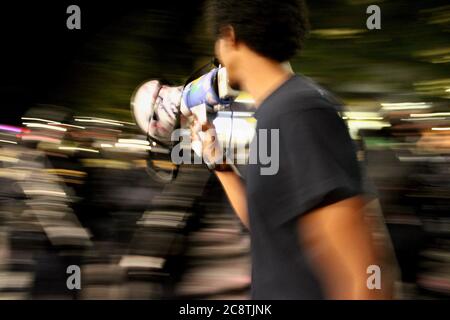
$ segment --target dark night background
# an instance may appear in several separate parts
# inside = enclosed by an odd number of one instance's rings
[[[177,50],[184,52],[183,44],[187,31],[198,11],[195,1],[178,5],[156,2],[127,1],[115,2],[101,1],[75,1],[9,2],[2,5],[0,21],[0,30],[3,43],[2,49],[1,109],[5,110],[3,117],[5,123],[16,122],[26,109],[36,103],[68,104],[70,107],[89,93],[79,91],[90,88],[111,92],[111,86],[121,86],[124,82],[120,79],[124,77],[137,79],[136,85],[151,74],[156,65],[183,65],[186,71],[190,70],[193,58],[185,56],[178,60],[180,54]],[[67,30],[66,25],[66,8],[72,4],[78,4],[81,9],[82,30]],[[129,60],[134,53],[145,59],[149,49],[154,60],[145,62],[152,66],[145,68],[145,64]],[[147,26],[143,25],[146,12],[158,18],[150,21]],[[129,32],[136,41],[127,48]],[[144,67],[133,77],[137,64]],[[103,82],[93,85],[95,78]],[[154,43],[147,37],[153,37]],[[105,65],[112,70],[105,70]]]
[[[212,53],[212,44],[201,15],[202,0],[180,2],[156,1],[144,2],[133,0],[113,2],[109,1],[70,1],[8,2],[2,4],[0,22],[2,45],[0,100],[4,123],[14,123],[25,110],[36,103],[64,105],[78,112],[94,112],[129,119],[128,99],[136,85],[149,78],[164,78],[178,83],[184,80],[194,68],[208,60]],[[304,52],[292,62],[296,71],[304,73],[331,88],[351,104],[370,109],[374,103],[386,98],[401,99],[422,97],[433,100],[447,100],[448,92],[430,92],[418,84],[436,79],[445,79],[449,70],[447,63],[429,63],[434,59],[448,59],[449,9],[445,0],[421,1],[379,1],[349,0],[319,1],[309,1],[313,31]],[[382,10],[382,31],[368,31],[365,26],[367,16],[365,12],[368,4],[379,4]],[[67,30],[66,25],[66,7],[74,3],[81,7],[82,30]],[[333,28],[342,33],[333,34]],[[426,53],[431,50],[443,51]]]

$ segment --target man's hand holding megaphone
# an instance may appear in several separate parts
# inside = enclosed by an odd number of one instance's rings
[[[193,113],[191,127],[191,141],[192,149],[199,155],[201,154],[204,162],[205,162],[209,169],[213,170],[222,171],[231,170],[231,166],[227,162],[226,156],[223,151],[218,139],[214,124],[209,121],[202,121]]]

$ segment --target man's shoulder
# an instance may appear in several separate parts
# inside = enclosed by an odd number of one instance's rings
[[[342,105],[338,98],[329,91],[311,79],[297,74],[289,85],[283,98],[283,104],[279,111],[283,113],[293,111],[307,110],[314,108],[329,108],[340,109]]]
[[[338,112],[342,110],[342,103],[332,93],[309,78],[299,75],[295,75],[269,97],[261,107],[260,117],[268,116],[273,119],[278,116],[293,112],[298,112],[311,109],[320,108],[332,109]]]

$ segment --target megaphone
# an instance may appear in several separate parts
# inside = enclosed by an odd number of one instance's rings
[[[172,132],[180,125],[179,119],[181,115],[187,118],[195,114],[197,121],[202,123],[208,121],[208,114],[213,114],[217,111],[231,104],[234,98],[240,93],[229,86],[226,68],[222,67],[218,67],[213,69],[185,86],[179,86],[173,87],[161,84],[158,80],[154,80],[148,81],[139,86],[131,98],[131,110],[137,125],[148,137],[165,145],[170,144]]]
[[[153,177],[163,182],[170,182],[176,177],[178,169],[177,165],[172,164],[168,156],[176,141],[172,141],[172,133],[190,121],[184,121],[195,115],[197,122],[204,123],[209,120],[213,120],[217,112],[230,105],[239,92],[231,88],[228,83],[228,77],[225,67],[216,67],[183,86],[167,86],[156,80],[146,81],[137,88],[131,99],[131,112],[139,129],[153,142],[147,163],[147,172]],[[202,158],[202,145],[197,141],[189,147],[198,157]],[[203,132],[197,132],[198,136],[203,140]],[[165,168],[155,166],[163,162]],[[161,147],[154,147],[156,142]]]

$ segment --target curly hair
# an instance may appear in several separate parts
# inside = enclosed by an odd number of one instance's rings
[[[304,41],[309,29],[309,24],[307,10],[306,6],[303,0],[209,0],[206,9],[208,23],[217,38],[221,37],[221,32],[224,27],[230,26],[234,29],[236,40],[244,43],[250,48],[263,56],[281,62],[287,61],[295,55],[303,46]]]

